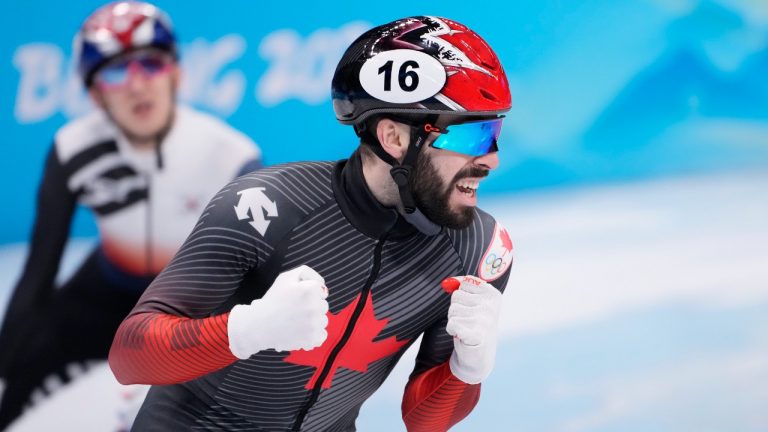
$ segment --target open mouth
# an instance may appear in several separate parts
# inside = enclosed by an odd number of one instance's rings
[[[152,103],[150,102],[142,102],[135,105],[134,104],[133,110],[134,114],[139,115],[144,115],[152,110]]]
[[[470,197],[474,197],[479,186],[479,180],[462,179],[456,183],[456,187],[459,192],[466,195]]]

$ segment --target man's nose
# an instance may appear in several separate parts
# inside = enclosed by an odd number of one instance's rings
[[[148,78],[139,64],[131,63],[129,66],[127,80],[127,86],[130,91],[138,91],[143,90],[146,85]]]
[[[499,160],[497,152],[494,151],[481,156],[475,157],[474,164],[485,168],[491,170],[496,168],[499,164]]]

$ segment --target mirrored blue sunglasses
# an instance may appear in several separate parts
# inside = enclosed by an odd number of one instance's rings
[[[148,77],[154,76],[168,71],[170,66],[173,62],[173,58],[165,54],[149,52],[145,52],[121,58],[109,63],[100,69],[96,75],[96,79],[99,84],[108,87],[120,87],[126,85],[132,73],[139,72]]]
[[[497,143],[501,129],[503,117],[498,118],[450,125],[444,128],[437,128],[429,124],[425,125],[425,129],[429,132],[436,132],[440,134],[437,138],[431,145],[434,148],[452,151],[475,157],[481,156],[493,152],[498,151]]]

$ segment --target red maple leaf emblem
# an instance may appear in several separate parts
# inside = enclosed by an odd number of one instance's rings
[[[513,248],[513,245],[510,237],[506,229],[507,228],[502,227],[499,231],[499,237],[502,243],[502,246],[505,250],[504,256],[507,252],[511,252]]]
[[[409,341],[408,340],[398,341],[394,336],[378,341],[372,341],[388,323],[388,319],[377,320],[373,310],[372,295],[368,295],[365,305],[348,340],[331,365],[329,372],[322,384],[322,388],[327,389],[331,387],[333,378],[338,368],[342,367],[363,373],[367,371],[368,364],[393,354]],[[292,351],[284,360],[293,364],[316,367],[315,372],[305,387],[308,391],[315,386],[329,358],[331,352],[341,339],[348,324],[355,308],[360,299],[360,294],[355,300],[336,314],[328,312],[328,337],[322,345],[309,351],[301,350]]]

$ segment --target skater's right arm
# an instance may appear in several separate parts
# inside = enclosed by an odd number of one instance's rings
[[[280,274],[262,298],[253,300],[250,304],[235,305],[228,313],[198,319],[173,315],[169,313],[147,312],[132,314],[122,324],[115,338],[109,358],[110,365],[120,383],[169,384],[191,380],[224,367],[239,359],[246,359],[257,352],[268,349],[282,350],[311,349],[321,345],[327,337],[327,290],[322,277],[308,266],[301,266]]]
[[[189,381],[220,369],[265,349],[289,350],[319,346],[325,339],[326,314],[328,307],[322,277],[309,267],[301,266],[274,276],[269,281],[263,278],[265,262],[274,250],[273,246],[291,227],[292,213],[273,188],[264,189],[258,181],[259,175],[250,175],[235,180],[212,199],[189,237],[170,263],[150,285],[134,309],[119,327],[109,355],[109,364],[120,383],[169,384]],[[266,191],[280,210],[280,217],[269,222],[268,229],[255,229],[253,213],[264,211],[258,207],[245,208],[248,202],[263,202],[247,198],[260,197]],[[242,287],[266,293],[262,296],[252,295],[243,297]],[[265,291],[259,284],[270,286]]]
[[[20,326],[24,326],[24,321],[34,316],[34,311],[47,301],[53,292],[55,279],[59,266],[64,247],[68,238],[71,221],[77,198],[67,187],[67,175],[57,156],[54,145],[47,156],[42,182],[37,192],[36,213],[28,255],[20,279],[16,285],[7,308],[0,333],[0,354],[0,370],[2,370],[7,356],[12,350],[9,346],[12,336],[19,333]]]

